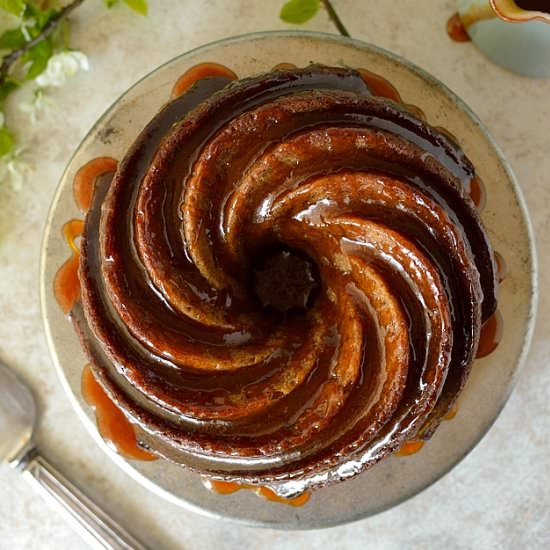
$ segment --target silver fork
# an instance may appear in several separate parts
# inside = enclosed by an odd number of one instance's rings
[[[28,387],[7,366],[0,362],[0,463],[7,463],[23,473],[24,477],[39,489],[44,496],[57,503],[75,529],[91,547],[95,548],[119,550],[126,549],[146,550],[146,546],[129,533],[108,515],[76,486],[66,478],[39,453],[33,441],[33,432],[37,414],[35,401]]]

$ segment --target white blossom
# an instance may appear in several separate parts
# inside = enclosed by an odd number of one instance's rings
[[[37,88],[32,95],[32,98],[28,101],[21,102],[18,106],[20,110],[29,115],[30,120],[33,125],[37,122],[37,115],[43,112],[53,103],[52,99],[48,96],[43,88]]]
[[[68,79],[80,70],[89,71],[89,62],[87,57],[84,53],[77,51],[65,51],[56,54],[51,57],[45,70],[36,79],[36,83],[41,87],[60,87],[64,85]]]
[[[25,180],[28,174],[31,170],[31,166],[20,157],[25,150],[22,148],[18,148],[13,152],[0,160],[0,182],[6,181],[11,185],[14,190],[19,191],[22,187]]]

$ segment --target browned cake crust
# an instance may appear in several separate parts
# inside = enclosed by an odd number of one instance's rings
[[[148,125],[127,154],[111,182],[99,183],[86,221],[80,268],[84,316],[77,321],[97,377],[138,429],[139,437],[155,453],[216,478],[258,484],[287,482],[286,493],[321,486],[363,471],[412,437],[428,437],[453,404],[466,379],[478,345],[481,324],[496,310],[493,254],[476,209],[466,192],[475,174],[471,164],[456,144],[394,102],[375,97],[355,70],[310,65],[304,69],[281,70],[229,84],[223,77],[207,78],[165,107]]]

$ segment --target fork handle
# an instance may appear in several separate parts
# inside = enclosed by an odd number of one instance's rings
[[[93,549],[125,550],[147,550],[146,546],[129,533],[61,473],[42,456],[35,451],[23,466],[23,476],[39,489],[43,496],[56,502],[60,507],[74,528]]]

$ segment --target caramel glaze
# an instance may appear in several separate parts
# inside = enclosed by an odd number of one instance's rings
[[[373,95],[385,98],[402,104],[406,110],[417,118],[423,120],[426,118],[424,112],[417,106],[404,103],[397,89],[385,78],[364,68],[359,68],[357,70]]]
[[[86,365],[82,374],[82,394],[87,403],[94,409],[98,428],[102,438],[120,454],[128,458],[149,461],[157,458],[139,446],[136,437],[132,424],[126,418],[109,397],[95,378],[90,367]]]
[[[172,99],[179,97],[186,92],[199,81],[211,77],[219,77],[231,80],[237,79],[237,75],[232,71],[223,65],[216,63],[202,63],[192,67],[181,76],[176,82],[172,90],[171,95]]]
[[[394,453],[397,456],[409,456],[418,453],[423,447],[426,441],[418,440],[412,440],[404,443],[399,449],[399,450]]]
[[[455,13],[448,19],[446,27],[447,33],[452,40],[456,42],[467,42],[471,40],[471,39],[465,27],[462,22],[460,17],[458,13]]]
[[[504,281],[507,276],[508,272],[508,268],[505,260],[503,256],[499,252],[495,251],[494,254],[497,272],[497,280],[500,284]]]
[[[409,456],[418,453],[424,446],[426,442],[425,440],[413,439],[405,442],[394,454],[397,456]],[[456,402],[453,406],[442,418],[442,420],[447,421],[454,419],[458,411],[458,408]]]
[[[296,65],[291,63],[286,62],[282,62],[273,66],[272,70],[291,69],[292,69],[296,68]]]
[[[231,494],[244,489],[253,491],[259,496],[269,501],[289,505],[295,507],[303,506],[305,504],[310,500],[310,493],[303,493],[297,497],[289,498],[285,498],[277,495],[274,491],[267,487],[258,487],[251,485],[205,479],[203,479],[204,485],[211,491],[224,495]]]
[[[71,256],[59,269],[54,279],[54,294],[59,305],[65,314],[69,314],[80,296],[80,284],[78,274],[80,258],[80,252],[76,241],[81,236],[84,226],[84,221],[77,219],[73,219],[66,223],[62,230],[64,238],[71,249]],[[112,174],[116,169],[117,161],[109,157],[100,157],[90,161],[81,167],[76,174],[73,183],[73,194],[75,202],[83,214],[87,212],[90,206],[95,184],[98,178],[106,174]]]
[[[399,103],[401,102],[401,96],[395,87],[385,78],[364,68],[360,68],[356,70],[367,85],[370,91],[373,95],[383,97]]]
[[[478,358],[482,358],[487,356],[494,351],[502,339],[503,331],[503,319],[498,309],[482,326],[478,349],[476,356]]]
[[[117,452],[128,458],[142,460],[155,460],[155,456],[138,446],[133,427],[96,380],[89,365],[84,368],[82,375],[82,393],[85,399],[95,412],[99,431],[102,436]],[[76,241],[81,235],[85,225],[83,220],[72,219],[63,226],[63,234],[72,252],[71,257],[60,268],[54,280],[54,294],[64,314],[71,314],[80,295],[80,284],[78,274],[80,252]],[[81,167],[75,176],[73,183],[73,191],[75,202],[84,215],[90,207],[96,183],[101,176],[107,176],[106,181],[110,181],[117,166],[117,161],[109,157],[100,157],[92,160]]]
[[[99,157],[91,160],[82,166],[77,172],[73,181],[73,194],[75,202],[84,215],[86,214],[90,207],[96,181],[101,176],[110,173],[115,173],[118,162],[114,159],[110,157]]]
[[[483,211],[485,207],[487,198],[484,184],[479,177],[475,177],[470,181],[469,192],[470,197],[475,205],[479,212]]]
[[[80,295],[80,286],[78,274],[78,270],[80,258],[80,253],[76,241],[82,233],[84,226],[83,220],[73,219],[64,224],[62,231],[64,238],[71,250],[71,256],[60,268],[57,272],[54,279],[54,294],[60,307],[65,314],[69,314]]]
[[[449,421],[453,419],[454,419],[458,412],[458,408],[455,403],[455,405],[443,418],[444,420]]]
[[[495,312],[495,268],[491,247],[468,192],[476,172],[456,144],[396,104],[376,97],[357,70],[311,66],[304,69],[282,69],[223,88],[232,79],[218,76],[202,79],[161,110],[140,135],[120,165],[113,182],[98,182],[83,235],[80,269],[83,311],[76,321],[97,378],[138,428],[138,437],[162,456],[232,482],[254,485],[294,482],[297,493],[342,479],[332,468],[361,461],[354,474],[372,465],[412,437],[427,438],[451,408],[466,379],[478,345],[481,323]],[[303,313],[267,313],[251,290],[252,265],[274,245],[307,255],[317,267],[320,292]]]

